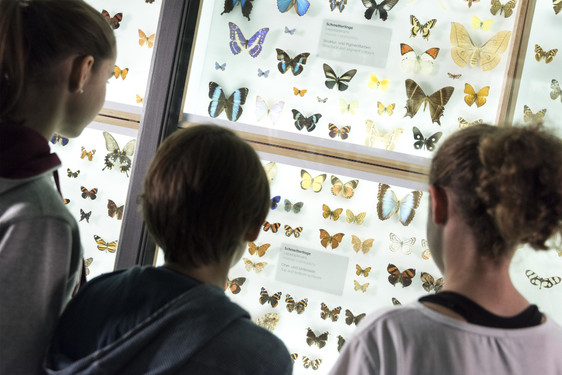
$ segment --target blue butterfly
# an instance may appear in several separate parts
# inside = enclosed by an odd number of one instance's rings
[[[260,54],[262,50],[262,45],[269,30],[269,28],[263,28],[257,31],[250,39],[246,40],[240,29],[235,23],[229,22],[230,34],[230,46],[231,52],[235,55],[239,54],[243,49],[247,49],[250,55],[254,58]]]
[[[379,219],[384,221],[388,219],[398,212],[399,220],[404,226],[408,226],[415,216],[415,209],[419,206],[421,198],[423,194],[421,191],[412,191],[400,200],[398,200],[393,190],[391,190],[389,185],[383,184],[379,184],[378,195],[377,211]]]
[[[214,82],[209,82],[209,97],[211,101],[209,105],[208,112],[211,117],[216,118],[225,110],[227,117],[230,121],[237,121],[243,112],[241,105],[244,105],[249,90],[246,88],[241,88],[234,91],[227,99],[221,86]]]
[[[276,196],[272,198],[271,199],[271,209],[273,210],[277,208],[281,198],[280,196]]]
[[[290,35],[294,35],[296,31],[296,28],[293,29],[289,29],[289,28],[285,26],[285,28],[284,32],[290,34]]]
[[[314,130],[316,126],[316,124],[322,116],[321,114],[315,114],[308,117],[308,118],[303,115],[296,109],[292,109],[293,115],[295,122],[295,127],[300,131],[305,127],[309,133]]]
[[[250,22],[250,18],[249,16],[251,11],[253,7],[252,0],[225,0],[224,7],[224,9],[221,15],[225,13],[230,13],[237,4],[238,3],[240,3],[242,11],[243,16],[247,18]]]
[[[304,69],[303,65],[306,64],[308,56],[311,54],[307,52],[299,54],[292,58],[284,51],[278,48],[276,50],[277,54],[277,58],[280,62],[278,63],[278,67],[279,71],[283,74],[289,70],[296,76],[302,73],[303,69]]]
[[[63,137],[57,134],[55,134],[51,137],[50,142],[53,144],[57,144],[55,143],[59,142],[64,146],[68,144],[69,142],[69,138]]]
[[[215,62],[215,69],[218,70],[224,71],[226,67],[226,63],[220,64],[217,62]]]
[[[264,78],[268,78],[268,77],[270,70],[262,71],[259,67],[258,69],[258,77],[260,77],[264,76]]]
[[[341,13],[345,7],[346,3],[347,5],[347,0],[330,0],[330,10],[333,11],[335,10],[333,9],[338,9],[340,12]]]
[[[299,16],[303,16],[308,11],[310,4],[311,3],[307,0],[277,0],[277,3],[279,11],[283,13],[287,12],[291,7],[295,6],[296,11]]]

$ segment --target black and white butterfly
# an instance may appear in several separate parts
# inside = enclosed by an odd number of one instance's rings
[[[362,0],[363,4],[367,9],[364,15],[366,19],[370,20],[375,13],[375,15],[378,13],[381,20],[386,21],[388,17],[388,12],[397,4],[398,0],[389,0],[379,1],[379,3],[375,0]]]
[[[293,108],[293,117],[295,121],[295,126],[299,131],[305,128],[309,132],[313,131],[316,127],[317,123],[322,116],[321,114],[314,114],[308,117],[306,117],[297,110]]]
[[[418,128],[414,126],[413,129],[413,136],[416,141],[413,146],[416,150],[420,150],[424,147],[429,151],[434,151],[436,146],[437,141],[440,139],[443,133],[442,132],[438,132],[434,134],[427,138],[426,139]]]
[[[327,88],[332,89],[337,85],[337,89],[340,91],[344,91],[348,89],[349,83],[354,76],[357,72],[357,70],[353,69],[346,72],[342,75],[338,76],[334,71],[328,64],[324,63],[323,68],[326,79],[325,84]]]
[[[549,277],[545,278],[539,277],[536,273],[531,270],[526,270],[525,274],[533,285],[538,285],[540,290],[543,287],[547,288],[551,288],[556,285],[560,283],[562,280],[562,278],[558,276]]]

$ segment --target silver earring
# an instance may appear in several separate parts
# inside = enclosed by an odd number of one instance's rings
[[[83,94],[84,92],[84,90],[82,89],[80,89],[79,94]]]

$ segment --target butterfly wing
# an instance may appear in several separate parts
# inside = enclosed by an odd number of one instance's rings
[[[553,7],[553,9],[556,15],[557,14],[562,10],[562,0],[554,0],[552,1]]]
[[[378,201],[377,206],[377,212],[379,219],[384,221],[388,219],[398,211],[399,207],[399,203],[394,191],[391,190],[389,185],[383,184],[379,184],[379,188],[377,196]]]
[[[413,117],[418,111],[420,107],[427,99],[426,95],[418,84],[414,81],[410,79],[406,79],[405,82],[406,93],[408,98],[407,100],[406,107],[407,112],[405,116]]]
[[[344,73],[341,77],[337,78],[337,83],[339,92],[340,91],[344,91],[348,89],[350,80],[354,77],[357,72],[355,68]]]
[[[456,22],[452,22],[451,25],[450,41],[453,46],[451,50],[451,56],[453,60],[458,66],[463,67],[470,63],[472,67],[476,66],[478,59],[478,49],[474,44],[464,26]]]
[[[209,84],[209,93],[208,95],[211,100],[208,108],[208,112],[211,117],[215,118],[219,116],[223,111],[226,105],[226,98],[223,91],[222,87],[216,83],[211,81]]]
[[[242,105],[245,104],[246,99],[249,91],[247,88],[241,88],[234,91],[226,101],[225,109],[227,117],[230,121],[237,121],[241,115],[243,111]]]
[[[448,86],[437,91],[427,98],[427,101],[432,121],[440,125],[440,118],[443,114],[445,107],[452,95],[454,91],[454,87]]]
[[[331,67],[327,64],[323,63],[323,68],[326,80],[325,83],[326,87],[330,89],[333,89],[337,82],[338,77]]]
[[[551,83],[551,87],[552,91],[551,90],[550,96],[552,100],[556,100],[560,95],[562,102],[562,91],[560,87],[559,83],[556,79],[552,79]]]
[[[510,39],[511,33],[510,31],[500,31],[489,40],[485,44],[480,47],[479,55],[480,59],[480,67],[482,71],[487,71],[492,69],[496,67],[499,63],[501,59],[501,54],[503,54],[507,48]]]
[[[400,222],[405,226],[409,225],[413,219],[415,215],[415,211],[419,206],[423,193],[420,191],[412,191],[399,201],[399,206]],[[442,133],[436,133],[427,140],[426,141],[426,147],[428,147],[427,144],[430,143],[430,146],[440,138]],[[433,152],[433,149],[429,150]]]
[[[264,99],[259,96],[256,96],[256,108],[255,112],[257,121],[261,121],[269,112],[270,114],[270,110],[267,104]]]

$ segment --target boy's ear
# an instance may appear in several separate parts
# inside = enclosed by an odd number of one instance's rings
[[[431,198],[431,207],[432,219],[435,224],[441,225],[445,224],[447,220],[448,210],[448,197],[446,192],[444,188],[433,185],[429,185],[429,190]]]
[[[90,55],[86,56],[75,56],[72,61],[69,84],[69,89],[72,93],[76,93],[83,89],[88,79],[91,75],[94,62],[93,56]]]
[[[245,239],[245,241],[252,242],[256,240],[259,234],[259,233],[261,226],[261,225],[256,226],[258,227],[254,227],[250,228],[246,234]]]

